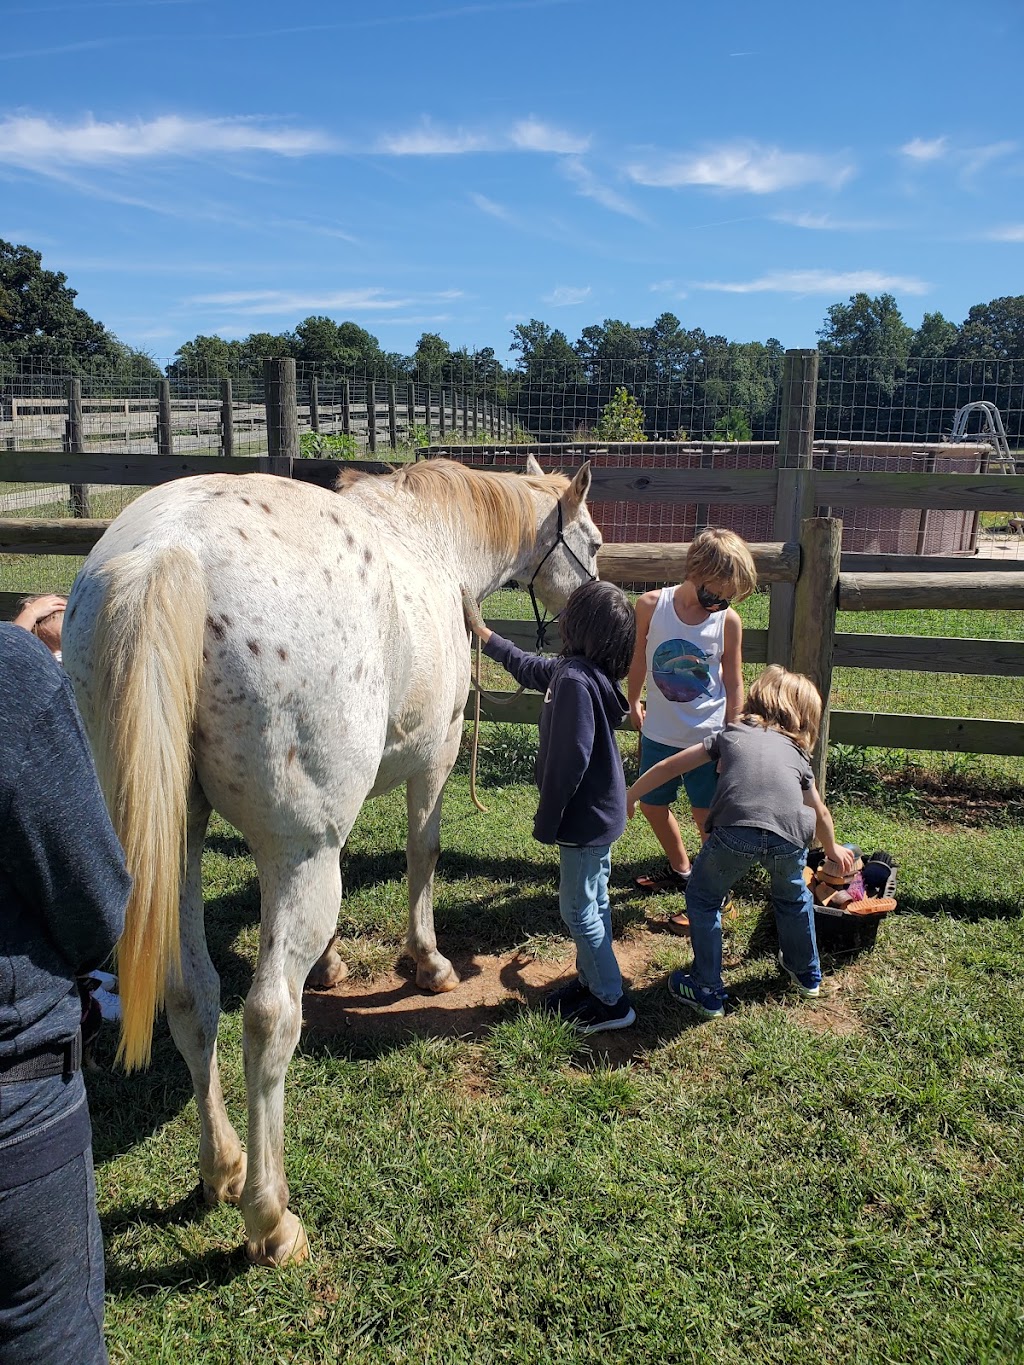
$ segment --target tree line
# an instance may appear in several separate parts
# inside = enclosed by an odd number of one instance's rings
[[[411,356],[383,350],[376,336],[354,322],[313,315],[281,333],[255,332],[239,340],[199,334],[179,347],[165,372],[179,390],[197,392],[205,380],[231,376],[238,382],[240,396],[261,391],[263,358],[293,356],[305,377],[405,380],[458,390],[508,407],[530,432],[562,435],[598,430],[608,402],[623,388],[640,407],[645,436],[775,437],[784,348],[776,338],[742,343],[687,326],[666,311],[645,327],[611,319],[584,327],[575,340],[538,318],[514,326],[506,365],[492,348],[453,347],[438,333],[422,333]],[[819,403],[825,434],[883,438],[895,435],[929,436],[960,404],[981,396],[997,403],[1016,435],[1024,402],[1024,294],[973,306],[960,325],[931,312],[915,330],[904,321],[894,295],[859,293],[828,308],[817,337],[823,363]],[[127,346],[76,305],[64,274],[43,269],[41,254],[26,246],[0,241],[0,364],[94,375],[107,368],[124,379],[158,379],[165,373],[149,355]]]

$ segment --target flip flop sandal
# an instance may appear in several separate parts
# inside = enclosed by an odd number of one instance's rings
[[[684,892],[689,878],[689,874],[681,874],[668,864],[658,872],[643,874],[636,877],[633,884],[637,889],[647,892],[669,892],[673,891]]]
[[[664,924],[670,932],[679,936],[690,936],[690,925],[688,917],[684,911],[677,914],[667,917]],[[723,920],[735,921],[738,917],[738,910],[733,899],[730,896],[722,906],[721,916]]]

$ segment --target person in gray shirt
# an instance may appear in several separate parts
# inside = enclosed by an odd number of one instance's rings
[[[836,842],[833,821],[815,786],[810,760],[819,729],[822,706],[820,696],[810,679],[772,665],[753,683],[739,721],[651,767],[627,790],[627,809],[631,818],[642,795],[664,782],[707,763],[717,762],[719,778],[706,823],[708,838],[696,859],[685,894],[695,960],[691,972],[675,971],[669,978],[670,994],[704,1018],[723,1017],[726,997],[722,980],[721,906],[733,885],[755,861],[768,870],[780,945],[779,966],[805,998],[819,995],[821,975],[814,928],[813,897],[803,875],[810,841],[816,836],[827,854],[847,873],[854,864],[854,853]]]

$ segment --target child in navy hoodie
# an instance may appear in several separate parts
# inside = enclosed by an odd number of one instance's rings
[[[625,780],[614,731],[628,713],[628,704],[617,684],[626,676],[635,646],[636,623],[633,606],[618,586],[595,580],[574,590],[559,618],[564,652],[555,658],[526,653],[487,628],[471,595],[462,591],[467,625],[482,641],[485,653],[504,667],[522,685],[544,693],[535,776],[540,793],[533,834],[539,842],[558,845],[560,861],[559,903],[561,915],[577,947],[577,979],[547,998],[547,1005],[586,1034],[628,1027],[636,1018],[613,949],[608,887],[611,847],[626,825]]]

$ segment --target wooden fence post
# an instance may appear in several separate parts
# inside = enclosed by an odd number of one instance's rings
[[[166,380],[158,381],[158,404],[156,434],[158,456],[173,456],[173,427],[171,407],[170,382]]]
[[[314,374],[310,379],[309,392],[310,431],[318,434],[320,430],[319,409],[318,377]]]
[[[81,383],[80,378],[69,379],[68,400],[67,448],[69,453],[81,454],[85,451]],[[71,513],[74,518],[89,518],[90,512],[88,486],[80,484],[70,484],[69,489]]]
[[[426,430],[427,444],[431,444],[432,432],[432,394],[429,384],[425,387],[424,402],[424,425]]]
[[[442,384],[439,394],[439,411],[438,418],[439,440],[442,444],[445,440],[447,424],[446,419],[446,391]]]
[[[468,444],[469,426],[469,420],[468,397],[464,391],[463,396],[462,421],[462,428],[463,442]]]
[[[801,559],[799,576],[795,585],[792,648],[792,670],[809,676],[822,696],[822,714],[819,735],[812,761],[818,791],[824,795],[828,744],[831,680],[833,668],[841,557],[842,522],[835,518],[808,518],[802,522],[800,535]]]
[[[233,457],[234,453],[234,444],[233,384],[230,378],[221,379],[220,447],[222,456]]]
[[[397,387],[395,382],[390,382],[388,388],[388,409],[389,443],[392,450],[397,449]]]
[[[480,404],[478,395],[474,392],[473,399],[472,424],[472,432],[474,443],[476,442],[478,436],[479,424],[479,410]]]
[[[413,429],[416,424],[416,399],[415,384],[412,380],[407,383],[407,399],[406,403],[407,413],[407,441],[410,446],[414,445]],[[428,404],[425,425],[429,428],[429,406]]]
[[[793,542],[799,539],[802,523],[813,511],[812,461],[819,357],[816,350],[803,349],[786,351],[781,391],[779,444],[776,464],[777,487],[773,537],[776,541]],[[767,660],[791,667],[794,621],[794,585],[781,583],[771,586],[767,649]]]
[[[298,418],[295,359],[289,358],[264,358],[264,383],[268,446],[268,456],[259,462],[261,471],[289,478],[292,476],[292,463],[299,455],[300,448]]]
[[[376,388],[375,381],[370,380],[367,384],[367,432],[368,448],[371,453],[375,453],[377,448],[376,415]]]
[[[342,434],[347,435],[351,435],[351,401],[350,380],[344,379],[342,386],[342,398],[341,403],[342,411],[341,416]]]

